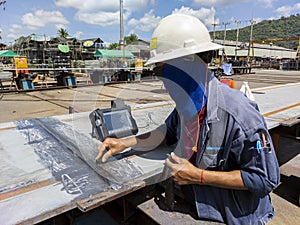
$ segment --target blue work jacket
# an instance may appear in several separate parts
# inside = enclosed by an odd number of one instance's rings
[[[235,190],[205,185],[193,185],[196,206],[199,218],[217,221],[229,224],[243,224],[247,225],[258,224],[265,224],[274,217],[274,209],[272,205],[269,193],[279,184],[280,178],[279,168],[273,145],[264,119],[260,112],[256,103],[248,99],[242,92],[230,88],[226,85],[219,82],[216,78],[212,78],[209,83],[207,107],[207,112],[201,130],[198,145],[198,151],[196,159],[196,166],[205,170],[224,171],[241,170],[242,179],[248,190]],[[167,128],[166,139],[168,144],[173,144],[177,143],[175,153],[181,156],[180,151],[182,143],[182,120],[175,109],[169,116],[165,122]],[[262,131],[266,137],[266,145],[262,145]]]

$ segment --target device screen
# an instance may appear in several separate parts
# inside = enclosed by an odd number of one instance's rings
[[[120,111],[115,111],[107,112],[103,113],[104,120],[109,134],[111,134],[124,131],[129,130],[133,128],[132,125],[129,112],[126,110],[118,110]]]

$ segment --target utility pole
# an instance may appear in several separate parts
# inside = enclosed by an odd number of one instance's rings
[[[237,60],[237,54],[238,44],[239,32],[239,28],[241,21],[235,21],[235,22],[237,25],[236,40],[235,56],[235,60]]]
[[[216,23],[214,19],[214,23],[212,24],[213,26],[213,42],[215,42],[215,38],[216,34],[215,36],[216,29],[216,26],[220,25]],[[218,52],[215,57],[219,57],[219,50]]]
[[[45,64],[45,53],[46,39],[46,35],[44,34],[43,48],[43,64]]]
[[[224,33],[223,46],[224,46],[222,54],[222,62],[224,62],[225,47],[226,33],[226,28],[228,24],[231,24],[228,22],[224,23],[222,23],[224,26]],[[226,58],[227,60],[227,57]]]
[[[225,47],[226,33],[226,29],[228,24],[230,24],[228,21],[227,23],[223,23],[224,27],[224,35],[223,44]]]
[[[212,25],[213,25],[213,43],[215,40],[215,30],[216,26],[220,25],[214,22]]]
[[[250,56],[250,50],[252,43],[253,28],[253,24],[256,22],[253,20],[253,17],[250,21],[251,25],[250,30],[250,35],[249,42],[248,51],[247,58],[249,62]]]
[[[120,0],[120,43],[121,49],[123,53],[123,62],[125,65],[125,48],[124,33],[124,29],[123,14],[123,0]]]

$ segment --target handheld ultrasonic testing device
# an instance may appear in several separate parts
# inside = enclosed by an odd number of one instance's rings
[[[111,102],[111,108],[99,109],[99,108],[91,112],[89,116],[92,126],[92,136],[96,138],[102,142],[105,138],[110,137],[120,138],[129,136],[137,134],[138,128],[134,119],[132,116],[130,106],[124,104],[123,100],[118,99]]]

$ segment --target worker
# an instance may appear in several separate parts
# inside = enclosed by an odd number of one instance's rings
[[[96,159],[100,159],[104,162],[113,155],[120,152],[129,147],[155,149],[158,145],[167,144],[173,149],[170,157],[166,158],[165,163],[170,169],[172,177],[177,184],[182,187],[186,196],[192,200],[200,220],[219,221],[228,224],[265,224],[272,219],[275,215],[269,193],[278,185],[280,178],[279,168],[271,138],[264,119],[260,112],[256,103],[248,98],[239,90],[235,90],[220,82],[208,68],[208,63],[212,60],[213,52],[223,47],[212,42],[207,29],[196,17],[180,14],[173,14],[162,19],[153,33],[151,45],[151,56],[147,64],[156,64],[155,75],[161,78],[167,91],[177,106],[167,118],[164,124],[154,130],[147,133],[121,139],[113,138],[107,138],[98,148],[99,152]]]

